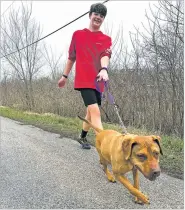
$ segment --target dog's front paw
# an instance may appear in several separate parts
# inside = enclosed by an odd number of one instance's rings
[[[113,183],[116,183],[116,178],[115,180],[114,176],[110,175],[106,177],[108,178],[108,180]]]
[[[135,203],[142,205],[145,204],[150,204],[149,198],[143,194],[142,196],[142,200],[137,197],[135,197]]]
[[[115,183],[116,183],[115,177],[114,179],[112,176],[112,179],[109,179],[110,182]]]
[[[137,204],[144,205],[144,203],[136,197],[135,198],[135,203]]]

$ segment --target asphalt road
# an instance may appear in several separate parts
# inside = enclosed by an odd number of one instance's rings
[[[40,209],[44,208],[49,209],[77,208],[113,209],[117,209],[121,208],[126,209],[143,209],[148,208],[157,209],[161,208],[170,209],[184,208],[184,181],[163,174],[154,182],[147,181],[141,174],[141,190],[149,196],[151,204],[142,206],[138,205],[133,202],[133,196],[119,183],[109,183],[105,177],[99,162],[98,156],[95,149],[87,150],[82,150],[77,142],[71,139],[63,138],[59,138],[59,135],[53,134],[32,126],[26,125],[22,125],[18,122],[5,118],[1,117],[1,164],[0,187],[0,209],[12,208],[19,209]],[[128,174],[128,178],[132,180],[132,175]]]

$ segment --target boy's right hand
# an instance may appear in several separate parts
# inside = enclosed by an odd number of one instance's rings
[[[67,78],[66,78],[62,76],[60,80],[58,82],[58,86],[59,88],[63,88],[65,85]]]

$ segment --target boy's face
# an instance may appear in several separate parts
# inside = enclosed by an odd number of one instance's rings
[[[92,26],[97,29],[98,27],[99,29],[102,24],[104,20],[104,16],[98,13],[94,12],[93,12],[90,17],[90,21]]]

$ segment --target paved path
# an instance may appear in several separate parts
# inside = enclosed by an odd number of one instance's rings
[[[131,208],[136,209],[150,208],[154,209],[165,208],[167,209],[172,208],[184,208],[184,181],[163,174],[154,182],[150,182],[141,175],[141,190],[149,196],[151,204],[142,206],[138,205],[133,202],[133,198],[125,188],[119,183],[109,183],[106,179],[101,168],[95,148],[88,150],[82,150],[77,142],[66,138],[59,138],[59,135],[53,134],[32,126],[26,125],[22,125],[18,122],[5,118],[1,117],[1,165],[0,188],[1,195],[0,198],[0,208],[33,209],[39,209],[43,208],[52,209],[74,208],[116,209],[120,208],[127,209]],[[129,173],[128,178],[133,177]]]

